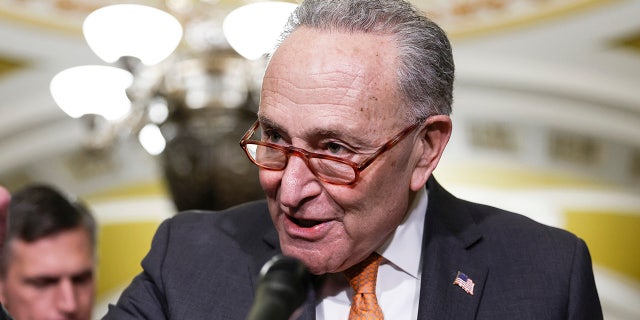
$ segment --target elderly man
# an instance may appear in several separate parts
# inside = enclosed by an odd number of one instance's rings
[[[163,223],[143,264],[144,271],[132,283],[108,313],[106,319],[245,319],[251,309],[260,267],[272,256],[280,253],[301,260],[314,276],[312,288],[299,319],[597,319],[602,317],[586,243],[569,233],[533,222],[523,216],[456,199],[431,177],[452,132],[451,111],[454,68],[450,44],[444,32],[408,3],[396,0],[306,0],[297,8],[287,26],[281,43],[272,55],[264,77],[257,121],[240,141],[250,160],[260,167],[259,178],[266,195],[266,202],[255,202],[214,214],[202,212],[183,213]]]
[[[57,190],[45,185],[35,185],[24,188],[13,194],[9,207],[6,239],[0,261],[0,300],[10,315],[17,320],[30,319],[54,319],[87,320],[91,318],[95,293],[95,247],[96,227],[94,219],[87,209],[79,203],[68,198]]]

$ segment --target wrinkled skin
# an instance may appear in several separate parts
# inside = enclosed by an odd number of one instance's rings
[[[375,34],[330,32],[301,27],[292,33],[278,48],[271,59],[264,78],[259,113],[262,129],[269,133],[270,142],[300,147],[310,151],[344,157],[357,163],[412,123],[404,117],[402,101],[397,89],[395,44],[391,36]],[[260,182],[266,193],[271,216],[278,232],[283,253],[300,259],[315,274],[339,272],[362,260],[386,241],[405,216],[409,204],[416,191],[423,187],[435,167],[450,136],[451,122],[448,116],[432,116],[362,172],[356,184],[347,186],[322,182],[310,171],[303,160],[296,156],[290,157],[286,168],[281,171],[260,170]]]

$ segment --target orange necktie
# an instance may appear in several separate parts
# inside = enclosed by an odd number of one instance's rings
[[[344,273],[354,291],[354,295],[348,320],[383,320],[384,318],[382,311],[377,301],[375,293],[375,289],[377,277],[378,267],[382,259],[382,257],[374,252],[366,259],[354,266],[344,271]]]

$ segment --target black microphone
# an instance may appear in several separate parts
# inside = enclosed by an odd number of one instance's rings
[[[0,304],[0,320],[13,320],[13,318],[9,315],[7,311],[1,303]]]
[[[311,277],[306,267],[298,260],[294,258],[280,255],[276,255],[267,262],[261,269],[253,305],[248,315],[247,320],[286,320],[290,319],[294,312],[303,304],[306,299],[310,284]]]

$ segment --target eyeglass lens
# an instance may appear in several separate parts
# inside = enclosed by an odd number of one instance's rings
[[[349,184],[355,180],[356,174],[354,168],[347,164],[338,161],[306,155],[302,152],[294,150],[284,147],[280,148],[269,146],[247,143],[246,148],[251,159],[258,165],[266,169],[275,170],[281,170],[285,168],[288,160],[288,156],[294,155],[303,158],[313,172],[320,178],[328,182]]]

